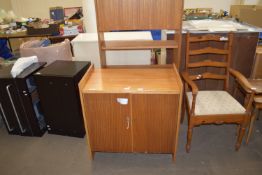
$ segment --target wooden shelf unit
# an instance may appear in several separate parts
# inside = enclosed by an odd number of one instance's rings
[[[178,141],[178,137],[180,122],[180,115],[182,99],[182,92],[183,86],[178,72],[180,64],[182,28],[183,0],[95,0],[96,9],[99,49],[102,69],[95,69],[91,66],[79,84],[81,101],[88,141],[88,146],[91,157],[93,160],[95,152],[119,152],[160,153],[169,153],[173,155],[173,160],[175,160]],[[159,65],[137,66],[132,65],[114,66],[107,66],[105,50],[130,50],[153,49],[155,48],[172,48],[174,57],[173,64],[167,65]],[[104,36],[104,32],[118,31],[143,30],[157,30],[155,29],[165,30],[163,29],[176,30],[173,40],[165,41],[147,41],[143,40],[125,41],[105,41]]]
[[[95,0],[96,9],[97,23],[99,46],[101,65],[102,69],[106,67],[106,50],[137,50],[146,49],[165,48],[169,48],[174,49],[173,63],[179,68],[180,66],[182,31],[183,0],[113,0]],[[104,36],[104,32],[121,31],[139,31],[142,30],[175,30],[175,34],[173,40],[169,41],[136,41],[105,41]]]

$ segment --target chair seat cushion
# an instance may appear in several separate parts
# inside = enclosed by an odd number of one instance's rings
[[[246,111],[246,109],[226,91],[199,91],[197,95],[196,102],[195,111],[195,115],[208,115],[233,114],[244,114]],[[191,92],[187,92],[187,96],[191,109],[192,103],[192,98],[193,100],[192,94]]]

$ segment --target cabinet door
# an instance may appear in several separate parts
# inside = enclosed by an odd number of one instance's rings
[[[88,130],[90,145],[93,152],[99,151],[108,152],[131,152],[132,150],[131,130],[130,107],[130,99],[128,94],[84,94],[84,103],[86,110],[86,123]]]
[[[4,122],[9,133],[15,134],[19,134],[20,132],[16,117],[13,109],[12,106],[10,99],[6,90],[6,88],[9,84],[10,82],[5,81],[1,80],[0,83],[0,114],[3,119]]]
[[[133,148],[134,152],[153,153],[173,153],[174,151],[176,134],[176,130],[178,119],[178,115],[179,95],[173,95],[141,94],[133,94],[132,97],[132,112],[133,140]]]
[[[33,76],[30,76],[25,79],[16,79],[16,85],[18,89],[20,95],[20,99],[23,105],[24,109],[25,116],[31,129],[31,133],[29,133],[33,136],[42,136],[45,131],[46,124],[45,123],[44,119],[40,106],[40,99],[39,99],[37,90]]]
[[[38,89],[39,96],[41,100],[41,104],[44,114],[45,119],[47,124],[48,131],[53,134],[53,131],[60,131],[63,125],[63,114],[60,114],[64,111],[60,108],[62,101],[60,95],[61,90],[59,86],[58,87],[57,82],[52,79],[47,77],[43,77],[39,76],[41,77],[36,77]]]
[[[1,82],[1,96],[2,100],[0,108],[1,108],[1,112],[6,119],[5,119],[6,125],[10,133],[18,134],[23,135],[31,135],[31,129],[27,122],[27,120],[24,111],[24,107],[20,100],[20,95],[18,91],[17,90],[16,84],[11,80],[4,80],[2,81]]]

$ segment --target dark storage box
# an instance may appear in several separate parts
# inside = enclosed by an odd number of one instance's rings
[[[56,36],[54,35],[59,35],[59,25],[61,24],[49,24],[49,27],[47,28],[36,28],[27,26],[27,34],[30,35],[52,35]]]
[[[39,96],[41,100],[41,104],[47,125],[48,133],[62,135],[78,137],[84,137],[85,133],[81,106],[78,85],[79,82],[91,64],[90,62],[70,61],[64,61],[58,60],[46,67],[41,70],[34,75],[38,88]]]

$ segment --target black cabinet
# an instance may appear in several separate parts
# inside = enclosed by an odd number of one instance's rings
[[[5,66],[0,67],[0,113],[7,129],[10,134],[14,134],[28,136],[42,136],[46,130],[46,126],[40,105],[40,101],[38,95],[37,88],[35,84],[34,79],[32,75],[43,67],[46,63],[34,63],[26,69],[20,74],[16,78],[12,78],[10,72],[13,65]]]
[[[78,83],[91,64],[90,62],[70,61],[56,61],[45,68],[39,71],[34,75],[38,89],[45,118],[47,125],[48,132],[52,134],[67,135],[67,136],[84,137],[85,133],[79,94]]]

